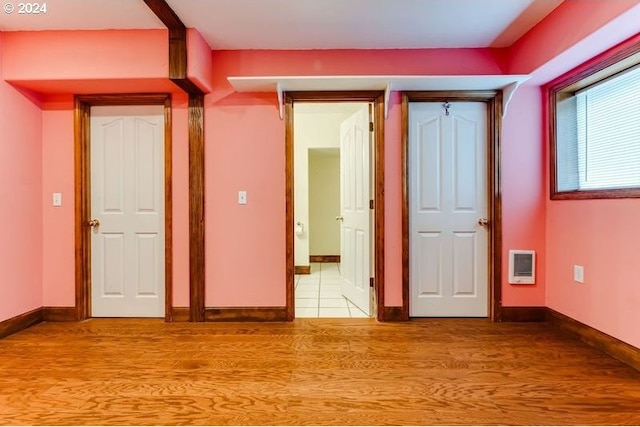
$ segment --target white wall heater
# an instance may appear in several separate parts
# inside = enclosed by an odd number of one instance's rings
[[[509,250],[509,284],[535,284],[535,251],[529,250]]]

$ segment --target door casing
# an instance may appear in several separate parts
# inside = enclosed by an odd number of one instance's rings
[[[171,98],[169,94],[111,94],[109,95],[79,95],[75,97],[74,112],[74,149],[75,215],[75,288],[76,320],[84,320],[91,317],[91,252],[89,219],[91,202],[90,142],[90,107],[97,106],[164,105],[164,156],[165,238],[165,321],[171,321],[172,282],[172,181]]]
[[[384,118],[384,92],[378,91],[336,91],[323,91],[319,92],[287,92],[285,100],[285,170],[286,216],[286,314],[288,322],[295,318],[294,307],[295,290],[294,257],[295,222],[294,211],[294,171],[293,108],[294,102],[371,102],[374,106],[374,148],[375,152],[374,171],[375,180],[374,197],[375,202],[374,217],[374,228],[375,232],[374,251],[375,290],[377,319],[381,321],[388,320],[384,307]]]
[[[409,226],[409,163],[408,159],[409,141],[409,102],[451,102],[455,101],[482,102],[487,105],[488,141],[487,147],[488,171],[488,214],[490,223],[488,256],[489,318],[493,321],[501,321],[501,313],[502,219],[501,176],[500,155],[502,112],[502,91],[451,91],[415,92],[409,91],[402,94],[402,168],[403,190],[402,213],[402,294],[403,304],[399,320],[409,320],[409,309],[410,297],[409,280],[410,274],[409,265],[410,261]]]

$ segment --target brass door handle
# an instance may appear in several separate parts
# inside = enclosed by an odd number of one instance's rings
[[[96,228],[100,226],[100,220],[98,219],[90,219],[87,224],[91,227],[94,228]]]
[[[338,221],[343,221],[343,217],[341,216],[337,216],[335,219]]]
[[[482,226],[483,227],[488,227],[489,225],[489,220],[486,218],[479,218],[477,221],[478,225]]]

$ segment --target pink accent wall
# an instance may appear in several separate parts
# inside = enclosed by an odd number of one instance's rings
[[[173,307],[189,307],[189,191],[189,152],[188,129],[188,97],[184,94],[177,94],[172,97],[172,146],[173,210]]]
[[[424,74],[445,75],[503,74],[504,53],[499,49],[479,48],[477,49],[408,49],[386,50],[305,50],[291,51],[287,50],[271,51],[259,50],[213,51],[214,83],[222,76],[278,76],[315,75],[420,75]]]
[[[42,287],[44,306],[73,306],[75,302],[75,264],[74,251],[75,245],[74,222],[75,209],[74,200],[74,125],[72,97],[49,97],[43,102],[42,149],[42,223],[44,224],[42,246],[42,262],[43,270]],[[185,307],[189,304],[188,176],[187,98],[181,94],[173,97],[172,135],[173,157],[173,259],[174,307]],[[52,207],[52,192],[62,192],[63,207]]]
[[[212,89],[211,79],[213,74],[213,67],[211,51],[210,47],[200,33],[194,29],[187,29],[187,75],[191,81],[195,83],[198,87],[206,93],[210,93]]]
[[[166,79],[168,75],[168,39],[166,30],[104,30],[100,31],[53,31],[9,32],[5,33],[5,46],[2,57],[11,59],[4,63],[4,77],[6,81],[21,80],[37,81],[68,80],[98,80],[125,76],[129,79],[142,79],[151,78]]]
[[[540,87],[524,85],[518,89],[509,103],[506,116],[503,120],[502,147],[503,247],[502,253],[503,261],[502,271],[503,295],[502,302],[503,306],[545,306],[545,228],[546,172],[547,166],[542,135],[543,131]],[[536,285],[512,285],[508,283],[508,253],[513,249],[536,250]]]
[[[632,37],[640,32],[640,4],[632,8],[608,22],[573,45],[567,46],[565,50],[548,61],[538,65],[528,83],[533,84],[544,84],[561,74],[565,73],[579,64],[589,60],[607,49]],[[544,52],[544,44],[538,49]]]
[[[206,281],[206,305],[210,307],[243,306],[281,306],[285,304],[284,183],[284,122],[279,119],[275,94],[236,94],[226,80],[228,76],[270,75],[447,74],[501,74],[499,63],[503,60],[494,49],[436,49],[415,51],[213,51],[214,91],[207,97],[206,130],[206,241],[207,276]],[[393,93],[390,100],[389,115],[385,123],[385,306],[399,306],[402,302],[402,234],[401,227],[402,201],[400,93]],[[519,216],[536,217],[544,230],[541,195],[544,177],[542,165],[527,166],[528,175],[519,174],[519,164],[508,170],[510,181],[509,193],[514,199],[504,198],[503,209],[509,219],[504,230],[505,235],[515,234],[507,243],[538,250],[542,272],[544,259],[544,238],[538,233],[520,233]],[[505,164],[512,155],[519,163],[526,155],[541,159],[539,110],[537,122],[529,122],[533,109],[527,103],[532,100],[539,107],[539,97],[524,96],[515,105],[512,115],[504,119],[508,132],[503,142],[508,147]],[[544,286],[541,278],[539,285],[527,290],[504,287],[504,299],[516,305],[539,305],[544,303]],[[249,203],[245,207],[237,204],[237,190],[247,190]],[[523,128],[534,130],[525,140],[518,130]],[[522,206],[535,207],[533,214]]]
[[[546,206],[547,250],[547,276],[546,305],[551,308],[634,346],[640,348],[640,316],[637,311],[640,304],[640,289],[637,285],[637,255],[640,249],[640,225],[637,220],[640,214],[640,199],[582,200],[551,200],[547,198]],[[577,67],[572,73],[589,66],[599,59],[608,57],[625,47],[640,40],[640,35],[631,38]],[[573,281],[573,265],[584,266],[585,284],[578,284]],[[546,117],[548,107],[546,98],[543,111]],[[631,13],[640,13],[640,8],[635,8]],[[548,136],[543,139],[548,146]],[[547,169],[547,183],[550,177]],[[640,20],[635,25],[640,28]]]
[[[402,173],[401,150],[402,133],[401,118],[401,93],[393,92],[390,97],[388,118],[385,122],[385,265],[385,277],[384,302],[385,306],[402,306],[402,301]]]
[[[75,242],[74,219],[75,208],[74,185],[74,156],[73,101],[70,96],[66,101],[60,100],[54,103],[43,103],[42,146],[42,219],[43,227],[42,233],[43,270],[42,287],[44,306],[75,306]],[[52,207],[52,192],[62,192],[62,207]]]
[[[284,123],[278,116],[276,94],[236,94],[225,79],[229,76],[286,75],[461,75],[533,72],[532,84],[516,91],[503,122],[503,306],[549,306],[640,348],[640,333],[632,327],[639,322],[634,310],[640,301],[637,286],[633,286],[633,254],[638,252],[638,227],[634,221],[640,208],[635,200],[552,202],[547,199],[546,126],[538,84],[557,75],[572,64],[637,28],[640,9],[636,1],[567,1],[509,49],[341,50],[285,51],[208,51],[199,34],[190,30],[190,74],[208,94],[206,98],[206,305],[210,307],[281,306],[285,304],[285,260]],[[0,33],[0,63],[3,78],[40,94],[25,96],[0,79],[0,191],[0,195],[19,209],[0,210],[0,235],[8,237],[0,245],[0,269],[3,273],[0,321],[39,306],[72,306],[74,293],[73,224],[73,115],[70,97],[57,94],[100,92],[174,91],[173,130],[174,306],[185,307],[189,303],[188,176],[187,100],[166,78],[168,70],[166,30],[136,31]],[[385,128],[385,233],[385,306],[401,305],[401,211],[402,183],[400,157],[401,127],[399,93],[392,93]],[[536,249],[538,256],[536,286],[507,285],[507,260],[508,249]],[[585,266],[585,285],[575,285],[571,279],[571,267],[575,262]],[[51,207],[51,192],[63,192],[63,207]],[[248,205],[237,205],[237,190],[248,191]],[[603,46],[587,41],[602,33]],[[42,96],[42,111],[37,104]]]
[[[231,94],[224,96],[211,95],[206,97],[205,150],[206,259],[206,305],[210,307],[259,306],[283,306],[285,302],[285,183],[284,122],[278,118],[276,93],[264,94]],[[247,205],[239,205],[236,198],[239,190],[247,191]]]
[[[168,79],[168,40],[166,30],[105,30],[103,31],[51,31],[7,32],[4,49],[2,53],[4,60],[4,79],[15,85],[43,95],[104,93],[180,92],[179,88]]]
[[[639,348],[640,344],[640,317],[638,310],[640,306],[640,289],[637,271],[640,237],[640,201],[636,199],[622,200],[556,201],[547,201],[547,281],[546,304],[551,308]],[[585,284],[573,283],[573,264],[584,266]]]
[[[41,215],[42,203],[40,196],[42,190],[41,149],[42,116],[39,106],[31,102],[15,89],[2,80],[2,71],[4,64],[0,55],[0,199],[2,203],[0,210],[0,269],[2,275],[0,282],[0,322],[42,306],[42,231],[43,227]],[[0,32],[0,54],[4,48],[4,40],[5,34]]]
[[[509,61],[508,72],[513,74],[530,73],[558,56],[616,18],[638,5],[638,0],[619,0],[615,1],[601,0],[591,1],[565,1],[561,4],[531,30],[523,36],[512,46],[508,50]],[[613,32],[625,31],[623,27],[612,28]]]

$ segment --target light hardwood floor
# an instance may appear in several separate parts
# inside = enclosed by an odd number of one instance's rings
[[[608,356],[561,333],[548,324],[494,324],[486,320],[426,319],[402,323],[381,323],[368,319],[299,319],[292,323],[167,324],[157,320],[94,319],[80,323],[44,323],[0,340],[0,423],[5,424],[134,425],[138,424],[257,425],[349,424],[366,425],[397,424],[425,425],[432,424],[579,424],[640,424],[640,373]]]

